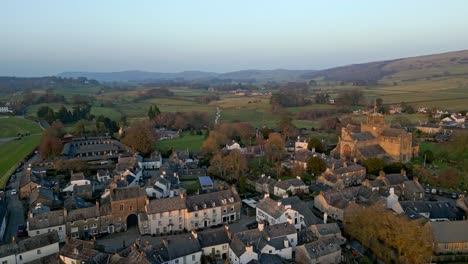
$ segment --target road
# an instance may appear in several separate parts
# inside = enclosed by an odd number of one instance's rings
[[[11,195],[11,190],[8,190],[6,194],[6,200],[8,204],[8,209],[10,213],[7,224],[4,237],[4,242],[10,242],[12,237],[17,235],[17,231],[18,225],[26,223],[25,218],[25,213],[22,201],[19,200],[19,194]],[[27,171],[24,171],[28,168],[29,164],[34,162],[38,160],[38,156],[36,153],[31,159],[27,161],[23,167],[23,170],[18,173],[15,173],[17,179],[12,183],[7,184],[12,188],[10,189],[16,189],[19,193],[19,186],[21,175]]]
[[[11,195],[11,190],[8,190],[6,194],[7,197],[6,200],[8,204],[9,216],[5,233],[4,238],[4,242],[10,242],[12,237],[12,236],[16,236],[17,232],[18,225],[25,224],[25,216],[24,209],[22,203],[19,199],[18,194],[14,195]],[[11,189],[16,189],[18,192],[21,173],[16,173],[16,181],[8,185],[11,185]]]

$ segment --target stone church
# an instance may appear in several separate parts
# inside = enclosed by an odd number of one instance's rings
[[[419,147],[413,143],[412,134],[403,129],[397,128],[392,128],[389,124],[385,123],[385,115],[373,112],[367,116],[367,122],[363,122],[359,125],[353,125],[349,124],[341,129],[341,133],[337,147],[333,150],[331,154],[342,159],[362,161],[368,158],[377,157],[389,161],[407,162],[418,155]]]

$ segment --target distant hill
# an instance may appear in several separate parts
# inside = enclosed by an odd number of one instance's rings
[[[58,76],[70,78],[87,77],[85,78],[106,82],[136,82],[162,80],[185,80],[189,81],[198,80],[208,80],[213,79],[239,81],[259,82],[276,81],[293,81],[300,80],[305,81],[302,77],[305,74],[313,72],[312,70],[290,70],[279,69],[275,70],[246,70],[224,73],[219,73],[196,71],[187,71],[175,73],[148,72],[144,71],[133,71],[111,72],[65,72],[58,74]]]
[[[419,79],[444,76],[461,75],[468,74],[468,50],[459,51],[437,54],[391,60],[349,65],[322,70],[304,74],[301,78],[308,79],[318,79],[322,78],[331,81],[355,81],[360,80],[369,82],[386,81],[402,81]]]

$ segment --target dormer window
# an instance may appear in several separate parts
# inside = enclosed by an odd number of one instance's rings
[[[231,203],[234,202],[234,198],[232,197],[230,197],[229,200]]]

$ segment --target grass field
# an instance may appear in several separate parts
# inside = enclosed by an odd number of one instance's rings
[[[4,188],[6,183],[8,181],[7,177],[10,175],[5,175],[6,171],[7,172],[19,162],[27,155],[34,150],[39,143],[41,135],[31,135],[24,138],[20,140],[14,140],[4,144],[0,146],[0,178],[0,188]]]
[[[175,139],[171,139],[158,141],[157,140],[156,147],[159,150],[165,150],[167,149],[180,150],[199,151],[204,140],[204,135],[194,135],[184,134],[180,137]]]
[[[0,118],[0,138],[9,137],[16,137],[18,133],[23,134],[23,135],[27,133],[31,134],[40,133],[41,130],[37,123],[27,119],[16,117],[7,117],[5,118]]]

